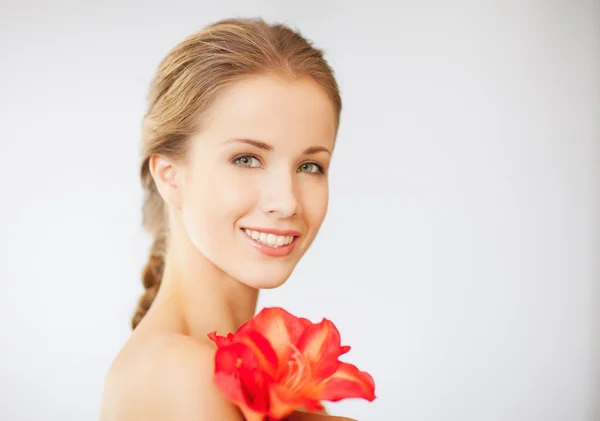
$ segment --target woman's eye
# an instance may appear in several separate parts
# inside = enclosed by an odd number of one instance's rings
[[[239,165],[248,167],[253,168],[260,167],[260,161],[255,157],[251,155],[244,155],[234,160],[234,164],[235,163]]]
[[[303,163],[299,168],[299,172],[320,173],[324,173],[323,168],[319,165],[315,163]]]

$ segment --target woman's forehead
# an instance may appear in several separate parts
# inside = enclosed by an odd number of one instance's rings
[[[288,139],[304,139],[308,142],[332,142],[335,135],[335,111],[333,105],[323,89],[310,78],[306,78],[291,80],[269,75],[270,76],[257,76],[239,81],[221,91],[219,95],[208,111],[203,122],[204,130],[221,133],[228,136],[257,138],[273,142],[282,137]]]

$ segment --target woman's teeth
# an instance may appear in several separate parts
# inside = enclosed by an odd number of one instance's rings
[[[293,240],[295,236],[280,236],[251,230],[247,229],[244,229],[245,233],[249,236],[255,240],[274,248],[278,248],[282,246],[290,244]]]

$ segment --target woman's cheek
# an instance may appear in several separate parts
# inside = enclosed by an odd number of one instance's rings
[[[211,202],[213,206],[211,212],[217,213],[221,218],[225,217],[231,219],[236,219],[230,222],[233,222],[246,214],[251,212],[255,201],[259,197],[257,189],[261,182],[254,177],[244,177],[239,174],[227,174],[227,176],[217,179],[212,182],[212,198]],[[237,169],[240,172],[244,170]]]
[[[324,182],[315,184],[306,189],[303,195],[303,203],[302,207],[305,214],[304,218],[306,219],[311,229],[318,229],[325,218],[328,209],[329,193],[328,183],[325,180]]]

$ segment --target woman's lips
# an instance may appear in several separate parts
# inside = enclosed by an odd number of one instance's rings
[[[259,251],[266,255],[273,257],[283,257],[288,255],[294,250],[298,237],[298,233],[295,231],[267,230],[259,230],[248,228],[253,231],[268,233],[276,235],[293,235],[293,238],[290,244],[284,245],[279,246],[276,248],[264,243],[257,240],[253,238],[246,233],[245,229],[242,229],[243,235],[247,238],[251,245]]]

